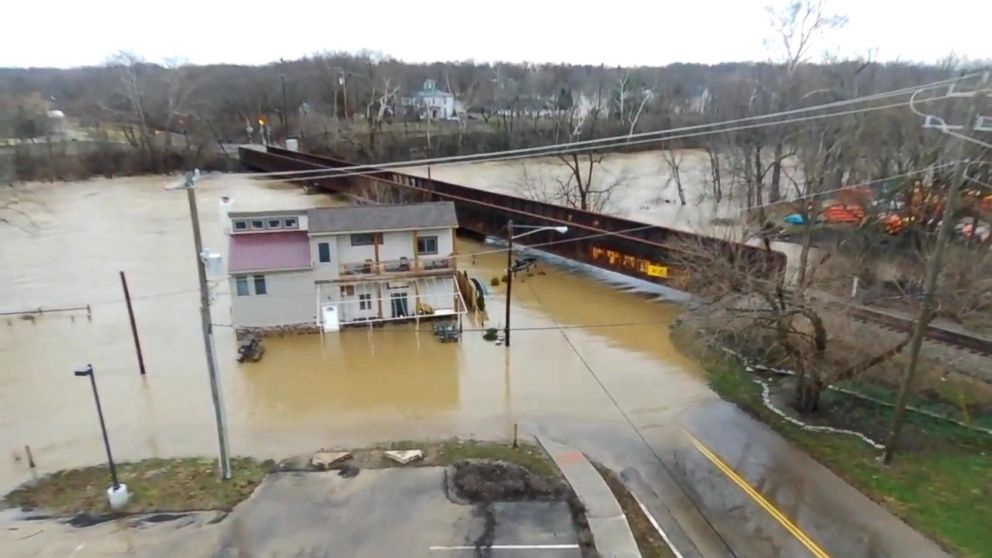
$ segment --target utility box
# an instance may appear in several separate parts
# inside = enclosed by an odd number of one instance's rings
[[[299,143],[298,139],[294,138],[287,138],[285,144],[287,150],[296,152],[299,151]]]

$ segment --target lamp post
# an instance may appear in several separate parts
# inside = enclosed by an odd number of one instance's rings
[[[510,344],[510,308],[512,288],[513,271],[513,241],[520,238],[539,232],[547,230],[553,230],[561,234],[565,234],[568,230],[568,226],[523,226],[517,225],[516,228],[531,229],[524,233],[514,236],[515,224],[514,226],[512,219],[507,222],[508,239],[507,260],[507,292],[505,310],[505,336],[504,343],[507,348]]]
[[[88,376],[90,379],[108,462],[110,472],[113,484],[107,491],[108,497],[111,507],[115,510],[120,510],[126,505],[128,498],[127,486],[119,482],[115,465],[112,454],[98,391],[95,381],[95,375],[91,363],[77,367],[74,371],[74,375],[78,377],[84,377]]]

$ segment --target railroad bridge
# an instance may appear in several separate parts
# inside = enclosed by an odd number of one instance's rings
[[[500,237],[505,235],[507,221],[512,219],[515,225],[540,226],[568,226],[568,233],[562,234],[546,231],[527,236],[521,243],[570,259],[636,278],[680,288],[680,262],[686,262],[686,246],[704,246],[718,250],[751,269],[753,274],[770,278],[785,268],[785,256],[781,253],[670,229],[665,227],[446,182],[364,164],[360,170],[342,172],[340,176],[326,176],[319,172],[299,174],[287,177],[305,186],[341,194],[366,203],[408,203],[428,201],[454,201],[460,228],[477,235]],[[346,169],[356,165],[347,161],[269,146],[243,146],[239,148],[240,164],[253,171],[272,172]]]

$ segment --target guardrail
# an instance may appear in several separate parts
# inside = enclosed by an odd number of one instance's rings
[[[450,257],[417,258],[413,259],[405,258],[375,262],[371,260],[357,263],[344,263],[339,266],[339,275],[344,276],[381,275],[389,274],[440,271],[455,268],[454,259]]]

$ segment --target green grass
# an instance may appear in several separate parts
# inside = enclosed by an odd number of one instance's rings
[[[992,473],[992,438],[945,422],[909,414],[906,421],[915,436],[926,440],[914,440],[914,445],[925,447],[897,453],[892,464],[887,466],[877,460],[879,453],[855,437],[803,430],[782,419],[765,407],[761,399],[761,387],[751,380],[740,364],[727,358],[711,362],[707,367],[712,388],[722,396],[767,423],[786,438],[797,444],[844,479],[958,555],[971,557],[992,556]],[[875,420],[888,421],[890,410],[876,405],[869,415]]]
[[[597,463],[592,463],[603,478],[620,505],[627,519],[642,557],[647,558],[674,558],[674,554],[651,523],[622,481],[613,471]]]
[[[220,481],[215,460],[188,458],[184,459],[149,459],[137,462],[118,464],[118,476],[121,483],[127,484],[131,497],[126,512],[133,513],[168,511],[172,512],[215,509],[228,510],[249,496],[273,466],[273,462],[261,462],[246,458],[232,458],[233,479],[226,481]],[[97,514],[110,512],[105,492],[112,482],[106,465],[57,472],[16,489],[3,498],[7,506],[37,509],[56,514],[70,514],[85,512]]]
[[[939,399],[922,397],[917,394],[910,395],[909,406],[975,426],[992,430],[992,412],[987,410],[983,413],[974,411],[983,407],[974,396],[958,386],[947,386],[938,390]],[[856,380],[842,383],[838,386],[883,401],[893,403],[896,398],[896,392],[888,387],[869,382]]]
[[[387,444],[386,449],[400,450],[409,449],[422,449],[425,453],[425,458],[416,464],[426,466],[448,466],[465,459],[488,459],[505,461],[519,465],[536,474],[544,476],[555,476],[560,474],[552,459],[540,447],[527,443],[519,443],[518,448],[502,443],[452,439],[440,442],[399,441]],[[383,460],[383,466],[395,466],[394,462]]]

